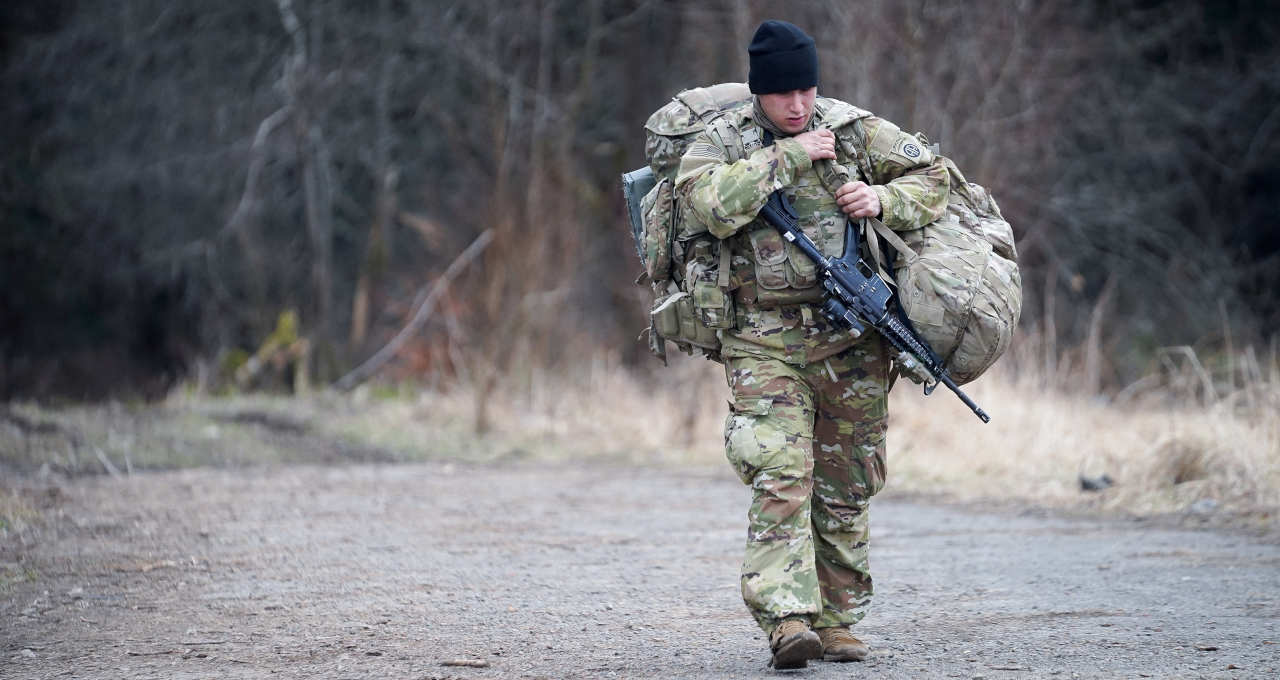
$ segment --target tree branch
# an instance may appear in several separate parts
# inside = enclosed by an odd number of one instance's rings
[[[463,268],[482,253],[492,240],[492,230],[486,230],[477,237],[449,266],[433,283],[419,291],[415,301],[416,311],[409,323],[385,346],[362,364],[334,383],[335,388],[345,391],[349,390],[366,380],[379,370],[387,361],[394,357],[409,339],[418,331],[431,315],[438,300],[446,292],[451,281]]]

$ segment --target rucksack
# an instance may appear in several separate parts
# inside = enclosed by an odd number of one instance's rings
[[[673,189],[682,156],[695,137],[726,110],[748,101],[751,95],[745,83],[728,83],[682,91],[670,102],[653,113],[646,122],[646,159],[649,166],[623,175],[623,187],[637,252],[645,268],[637,282],[647,285],[652,295],[649,332],[649,350],[665,360],[665,343],[669,341],[688,354],[698,353],[719,361],[720,341],[718,331],[734,325],[733,299],[730,290],[729,245],[710,235],[698,221],[684,219]]]
[[[1003,216],[995,200],[983,186],[969,182],[949,158],[941,158],[950,175],[950,196],[946,216],[925,228],[902,233],[904,242],[919,255],[915,265],[905,262],[894,268],[902,306],[917,330],[941,357],[957,384],[969,383],[988,369],[1009,346],[1020,317],[1022,302],[1021,280],[1012,228]],[[954,281],[968,282],[965,288],[954,287]]]
[[[875,219],[868,220],[867,238],[885,240],[896,253],[888,263],[903,312],[916,331],[942,361],[957,384],[969,383],[991,366],[1008,347],[1021,311],[1021,287],[1012,229],[986,188],[968,182],[951,159],[938,155],[949,174],[951,190],[947,210],[939,220],[914,230],[894,232]],[[637,251],[646,268],[638,283],[648,283],[653,294],[649,333],[650,350],[665,360],[665,341],[671,341],[687,353],[698,352],[718,360],[720,343],[718,330],[731,328],[734,320],[727,246],[711,236],[697,220],[683,220],[673,190],[681,156],[698,133],[710,126],[723,131],[722,112],[751,98],[746,84],[731,83],[683,91],[646,122],[646,157],[650,166],[622,176]],[[868,113],[839,101],[821,99],[816,106],[824,106],[824,124],[836,129],[848,125],[854,134],[837,135],[852,160],[861,165],[868,159],[860,119]],[[831,162],[818,172],[831,191],[848,179],[847,170]],[[746,155],[740,141],[726,146],[731,158]],[[863,178],[871,177],[870,168],[862,167]],[[934,148],[922,134],[920,143]],[[873,255],[880,256],[881,248],[872,246]]]

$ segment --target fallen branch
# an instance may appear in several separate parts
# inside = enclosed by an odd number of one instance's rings
[[[492,239],[492,230],[486,230],[477,237],[449,266],[434,282],[420,290],[415,300],[416,311],[407,325],[386,345],[367,360],[334,383],[335,388],[345,391],[350,390],[369,378],[389,360],[396,355],[403,346],[421,327],[431,315],[437,302],[447,289],[452,279],[468,264],[482,253]]]
[[[122,477],[121,473],[100,448],[95,446],[93,449],[96,456],[110,475],[116,479],[121,479]]]
[[[476,659],[453,659],[441,662],[441,666],[459,667],[486,668],[490,665],[488,661]]]

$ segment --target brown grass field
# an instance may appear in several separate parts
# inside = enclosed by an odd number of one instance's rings
[[[603,459],[664,466],[722,464],[721,432],[727,393],[719,364],[681,357],[643,376],[603,354],[583,363],[574,376],[554,375],[532,367],[508,377],[482,401],[478,391],[463,383],[443,391],[416,386],[364,386],[349,394],[322,392],[299,398],[256,395],[209,398],[180,389],[155,406],[114,404],[51,408],[15,402],[0,410],[0,462],[10,482],[0,486],[0,531],[7,531],[35,516],[32,503],[15,491],[28,478],[105,474],[126,475],[153,469],[307,462],[459,460],[500,463],[511,460]],[[1044,367],[1015,352],[966,390],[993,418],[984,426],[944,388],[925,398],[918,387],[902,381],[892,391],[888,493],[920,494],[960,502],[1009,503],[1085,512],[1185,516],[1227,525],[1273,529],[1280,504],[1280,373],[1274,355],[1265,363],[1240,361],[1235,380],[1211,380],[1197,362],[1168,363],[1170,368],[1111,399],[1084,394],[1064,378],[1047,379]],[[1107,475],[1115,484],[1098,492],[1083,492],[1080,480]],[[1059,365],[1058,376],[1080,373]]]

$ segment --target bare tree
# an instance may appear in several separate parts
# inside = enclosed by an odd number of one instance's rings
[[[1043,338],[1047,364],[1087,365],[1102,390],[1140,373],[1161,344],[1214,343],[1231,328],[1236,342],[1275,333],[1279,320],[1274,158],[1280,145],[1280,43],[1276,11],[1260,4],[1176,2],[1123,6],[1106,3],[906,0],[676,3],[654,0],[401,2],[353,3],[336,0],[127,0],[117,3],[12,3],[0,67],[8,96],[0,111],[6,160],[0,178],[7,224],[0,241],[0,323],[13,331],[0,338],[3,390],[108,392],[125,381],[95,374],[158,375],[158,386],[196,364],[231,364],[273,331],[282,313],[296,309],[321,379],[358,364],[407,325],[416,293],[478,234],[492,229],[493,243],[440,301],[430,321],[405,347],[423,357],[413,370],[466,374],[482,384],[532,381],[531,364],[567,370],[602,346],[617,347],[633,363],[644,353],[634,337],[645,321],[616,185],[618,174],[641,164],[646,116],[682,88],[746,77],[745,43],[760,19],[786,17],[813,32],[822,51],[822,90],[938,140],[971,179],[990,187],[1017,231],[1027,291],[1026,336]]]

